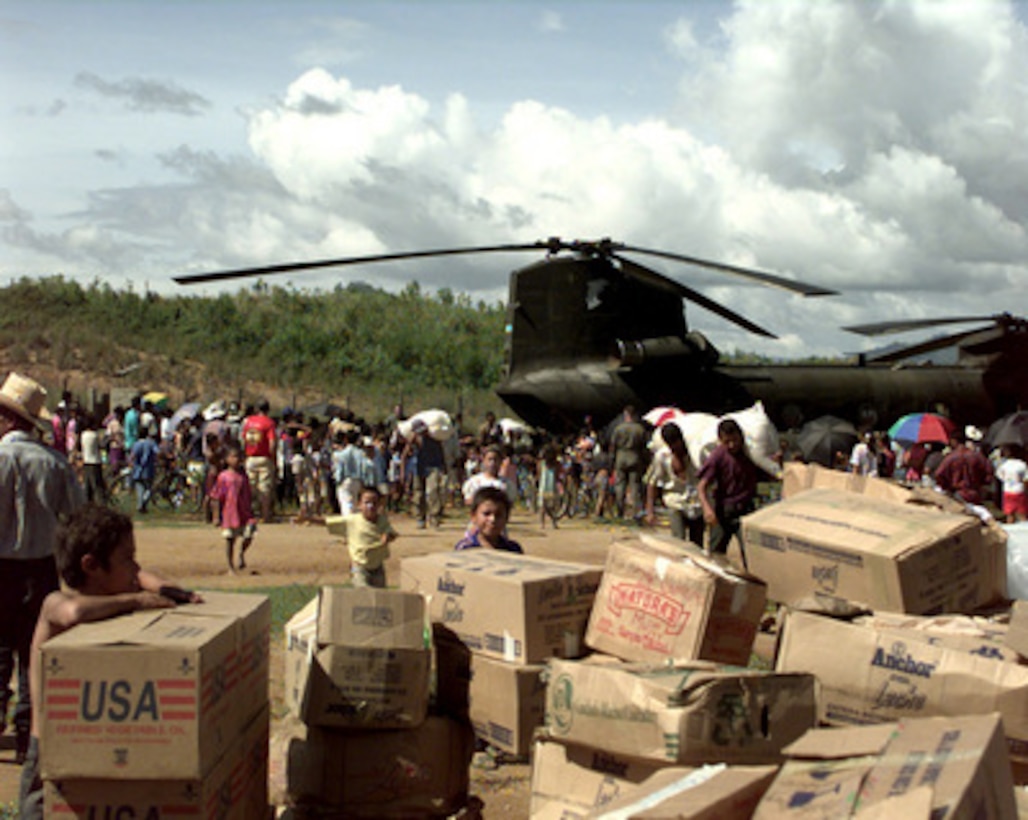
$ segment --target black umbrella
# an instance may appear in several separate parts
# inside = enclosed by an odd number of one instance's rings
[[[1028,446],[1028,411],[1017,411],[1001,418],[989,427],[984,437],[985,449],[989,450],[1006,445]]]
[[[848,455],[861,436],[852,423],[837,417],[827,415],[812,420],[803,425],[797,437],[797,446],[807,462],[820,464],[827,467],[833,467],[836,452],[842,452]]]

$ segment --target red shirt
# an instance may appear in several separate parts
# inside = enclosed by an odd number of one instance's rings
[[[704,463],[697,475],[698,481],[706,478],[715,484],[714,499],[715,507],[745,505],[755,497],[757,482],[757,468],[745,452],[733,454],[723,445],[719,444]]]
[[[243,424],[241,433],[247,457],[271,457],[274,451],[275,435],[275,422],[266,415],[254,415],[246,418]]]
[[[993,481],[993,469],[987,458],[981,452],[965,447],[960,447],[946,456],[933,476],[940,488],[948,492],[957,494],[966,502],[972,504],[981,504],[981,488]]]
[[[250,486],[245,472],[230,469],[226,469],[219,473],[214,486],[209,495],[221,503],[221,523],[224,528],[238,529],[245,526],[255,520],[252,511],[252,500]]]

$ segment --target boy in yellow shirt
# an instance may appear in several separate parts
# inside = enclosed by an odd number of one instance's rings
[[[382,498],[376,486],[366,486],[360,492],[358,511],[343,517],[343,525],[351,563],[352,582],[355,587],[371,587],[386,588],[385,562],[389,556],[389,543],[398,537],[381,507]]]

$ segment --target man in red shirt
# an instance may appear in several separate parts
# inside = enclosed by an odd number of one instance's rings
[[[994,479],[994,473],[991,463],[974,445],[974,438],[971,434],[977,430],[968,427],[963,441],[956,433],[950,438],[951,452],[944,458],[933,476],[939,488],[969,504],[980,505],[983,501],[982,489],[991,485]]]
[[[257,413],[249,416],[244,420],[241,431],[246,458],[246,470],[252,490],[259,500],[262,521],[269,524],[272,520],[272,508],[275,490],[276,468],[276,449],[277,443],[275,422],[268,416],[269,404],[266,400],[261,400],[257,406]]]

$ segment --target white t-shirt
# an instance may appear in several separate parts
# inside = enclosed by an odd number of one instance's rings
[[[1025,461],[1015,458],[1009,458],[1001,462],[996,471],[996,477],[1002,481],[1004,494],[1022,494],[1025,490],[1025,480],[1028,473],[1028,465]]]
[[[859,475],[877,475],[877,464],[868,444],[862,441],[855,444],[851,452],[850,463],[853,472]]]
[[[85,464],[101,464],[100,438],[96,430],[88,429],[82,432],[80,440],[83,462]]]

